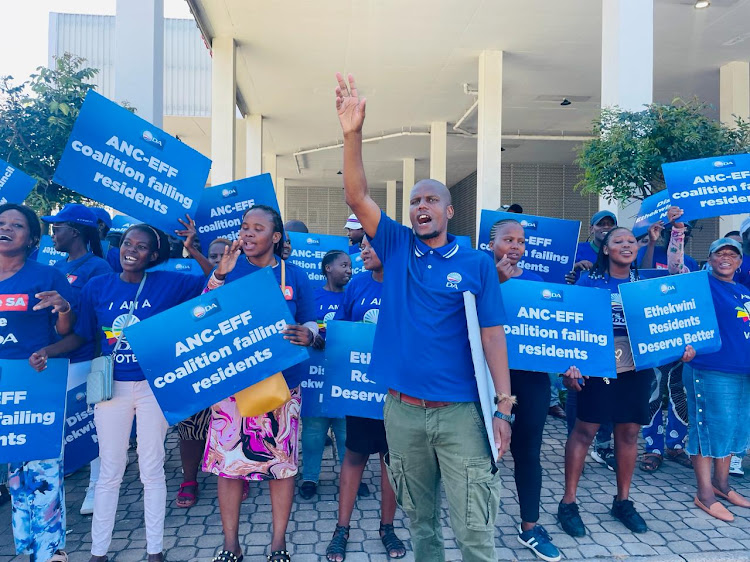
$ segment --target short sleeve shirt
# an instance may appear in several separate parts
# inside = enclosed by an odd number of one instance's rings
[[[371,272],[366,272],[353,278],[345,288],[343,300],[333,319],[377,324],[379,316],[383,283],[374,280]]]
[[[344,297],[344,292],[335,292],[327,290],[321,287],[315,290],[316,308],[316,319],[321,333],[324,337],[325,333],[326,323],[334,318],[336,312],[339,308]]]
[[[448,234],[448,243],[440,248],[431,248],[415,237],[412,230],[397,223],[382,212],[378,228],[371,243],[384,265],[385,271],[381,304],[370,369],[376,379],[384,381],[395,390],[414,397],[428,400],[462,402],[477,401],[478,397],[469,342],[463,292],[468,291],[475,295],[480,328],[499,326],[505,322],[496,270],[489,256],[476,250],[458,245],[454,236]]]

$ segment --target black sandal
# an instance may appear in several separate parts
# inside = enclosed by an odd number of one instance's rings
[[[267,557],[268,562],[291,562],[291,557],[289,552],[285,550],[279,550],[273,551]]]
[[[245,558],[242,554],[238,556],[234,553],[228,550],[222,550],[213,558],[212,562],[241,562]]]
[[[399,539],[395,533],[394,524],[383,524],[381,523],[379,531],[381,535],[381,540],[387,552],[388,557],[391,559],[400,559],[406,557],[406,548],[403,542]],[[403,554],[398,552],[403,550]],[[398,553],[395,556],[394,553]]]
[[[330,557],[334,555],[342,555],[341,561],[344,561],[346,557],[346,551],[349,535],[350,527],[348,526],[336,525],[332,538],[326,550],[326,557],[329,562],[336,562]]]

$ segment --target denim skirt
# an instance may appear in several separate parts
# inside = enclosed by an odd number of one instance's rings
[[[734,453],[744,453],[750,446],[750,375],[723,372],[711,370],[696,369],[686,363],[683,370],[683,382],[685,387],[688,409],[688,441],[686,449],[689,455],[699,454],[705,457],[722,458]]]

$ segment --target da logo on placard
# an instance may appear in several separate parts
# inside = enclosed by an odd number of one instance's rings
[[[159,148],[159,149],[163,149],[164,145],[163,141],[156,137],[155,135],[146,129],[142,134],[142,138],[147,142]]]
[[[718,168],[735,167],[735,163],[734,160],[718,160],[713,163],[714,168]]]
[[[524,228],[526,230],[536,230],[537,228],[537,223],[538,222],[525,219],[521,219],[520,223]]]
[[[548,289],[543,289],[541,294],[543,299],[547,300],[558,301],[563,301],[563,295],[562,291],[555,291]]]
[[[228,198],[232,197],[237,196],[237,191],[235,188],[231,187],[222,188],[221,195],[224,198]],[[250,203],[251,207],[254,203],[254,200]]]
[[[320,245],[320,239],[309,237],[308,237],[306,241],[307,244],[312,245]]]
[[[175,267],[175,271],[191,271],[192,269],[191,265],[189,264],[176,264]]]
[[[451,288],[458,289],[458,285],[462,280],[462,276],[456,272],[452,272],[447,275],[447,280],[446,287]]]
[[[664,283],[660,285],[660,292],[664,295],[668,295],[676,292],[677,290],[676,286],[672,284]]]
[[[216,299],[213,299],[206,304],[198,305],[192,309],[192,314],[195,320],[199,320],[207,317],[220,311],[221,307]]]

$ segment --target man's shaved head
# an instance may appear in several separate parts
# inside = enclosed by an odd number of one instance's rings
[[[308,233],[308,228],[305,223],[299,220],[288,220],[284,225],[284,229],[289,232]]]
[[[443,183],[432,179],[425,179],[417,182],[412,188],[411,193],[413,194],[417,190],[426,187],[430,188],[435,194],[439,195],[442,200],[446,202],[446,205],[452,205],[452,199],[450,191]]]

